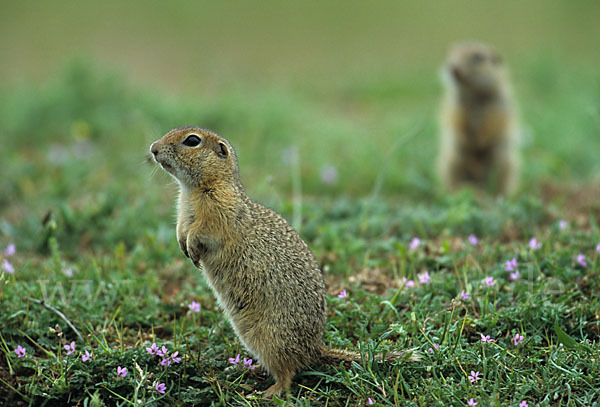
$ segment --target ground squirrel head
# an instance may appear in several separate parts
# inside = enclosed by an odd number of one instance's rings
[[[454,45],[450,50],[444,69],[444,79],[454,87],[461,91],[470,93],[476,96],[494,96],[494,94],[501,90],[505,82],[505,70],[501,56],[491,47],[485,44],[476,42],[467,42]]]
[[[151,145],[150,151],[155,161],[161,165],[165,170],[178,180],[182,187],[188,189],[203,188],[210,189],[215,182],[224,182],[234,184],[239,181],[238,168],[235,152],[229,142],[215,133],[198,127],[180,127],[172,130]]]

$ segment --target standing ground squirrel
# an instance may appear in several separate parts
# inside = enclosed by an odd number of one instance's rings
[[[201,267],[206,278],[242,343],[276,379],[276,383],[266,390],[265,396],[278,395],[287,390],[295,373],[302,367],[315,362],[336,363],[342,361],[360,361],[361,354],[323,347],[322,337],[326,321],[326,294],[324,280],[315,257],[297,232],[277,213],[249,199],[240,180],[236,153],[228,141],[214,133],[197,127],[181,127],[172,130],[151,146],[150,150],[156,161],[179,182],[180,190],[178,209],[177,237],[181,250],[197,267]],[[417,360],[416,354],[399,351],[386,353],[386,360],[405,357],[409,360]]]
[[[495,192],[506,194],[514,192],[517,182],[518,164],[516,146],[517,131],[516,118],[508,79],[501,59],[495,50],[482,43],[461,43],[452,47],[443,70],[445,93],[442,106],[440,123],[441,139],[441,148],[438,165],[441,179],[449,188],[455,190],[461,183],[469,183],[481,188],[488,188]]]

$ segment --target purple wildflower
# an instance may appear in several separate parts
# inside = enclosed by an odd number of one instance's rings
[[[331,165],[325,165],[321,170],[320,174],[321,180],[324,184],[328,185],[332,185],[336,183],[338,180],[338,171],[336,167]]]
[[[492,287],[497,283],[493,280],[495,279],[491,276],[489,276],[484,279],[484,284],[485,284],[490,287]]]
[[[9,261],[5,259],[3,263],[3,269],[6,273],[13,274],[15,271],[14,267],[12,265]]]
[[[471,399],[469,399],[467,403],[469,407],[470,406],[477,406],[478,404],[477,400],[476,402],[472,397]]]
[[[421,284],[425,284],[431,281],[431,279],[428,271],[426,269],[426,271],[419,275],[419,281]]]
[[[16,252],[16,247],[13,243],[9,243],[7,247],[4,252],[4,255],[8,257],[13,256]]]
[[[18,345],[16,349],[13,351],[17,354],[18,358],[24,357],[26,353],[26,348],[25,348],[20,345]]]
[[[167,367],[171,365],[171,359],[168,357],[161,359],[161,365],[165,367]]]
[[[67,350],[66,356],[70,355],[75,352],[75,341],[73,341],[69,344],[64,345],[64,349]]]
[[[473,234],[471,234],[468,236],[468,240],[471,245],[475,246],[477,245],[479,241],[477,237]]]
[[[125,367],[118,366],[117,369],[117,375],[121,377],[125,377],[127,374],[127,368]]]
[[[165,393],[166,389],[166,384],[164,383],[159,383],[157,382],[155,386],[155,390],[160,393],[163,394]]]
[[[192,301],[188,306],[188,308],[192,311],[196,313],[200,312],[200,305],[198,302],[194,301]]]
[[[256,369],[254,368],[257,367],[252,365],[253,360],[252,359],[248,359],[244,358],[243,361],[244,368],[251,370]]]
[[[179,353],[180,352],[176,351],[171,355],[171,360],[175,363],[180,363],[182,359],[180,358],[182,357],[177,357]]]
[[[518,346],[520,342],[522,342],[524,340],[524,336],[518,333],[517,332],[513,338],[513,340],[514,346]]]
[[[156,351],[156,354],[161,357],[163,357],[167,356],[168,352],[167,348],[163,345],[161,348]]]
[[[407,278],[405,277],[403,277],[403,282],[406,288],[407,287],[413,287],[415,286],[415,282],[412,280],[407,280]]]
[[[568,226],[568,222],[565,220],[560,220],[559,223],[559,229],[561,230],[565,230]]]
[[[600,253],[600,242],[596,247],[596,251],[599,255]]]
[[[238,353],[236,357],[237,358],[230,358],[228,359],[230,363],[235,364],[233,365],[237,365],[239,363],[240,359],[240,354]]]
[[[82,354],[82,362],[86,362],[91,358],[92,354],[87,350],[86,349],[85,354]]]
[[[511,272],[509,276],[510,280],[514,281],[515,280],[519,277],[520,273],[517,269],[515,272]]]
[[[463,300],[467,300],[470,299],[470,295],[468,291],[462,290],[461,293],[461,297]]]
[[[374,401],[369,397],[366,404],[369,405],[375,404],[374,403]]]
[[[346,289],[344,289],[336,296],[339,298],[347,298],[347,293]]]
[[[486,335],[480,334],[481,338],[481,342],[488,343],[496,342],[495,341],[495,339],[493,339],[489,336],[491,335]]]
[[[505,271],[514,271],[517,267],[517,260],[514,256],[511,260],[507,260],[505,263]]]
[[[63,274],[64,274],[68,277],[72,277],[74,273],[73,269],[70,267],[62,269]]]
[[[434,347],[435,349],[435,350],[439,350],[439,344],[435,343],[433,343],[433,347],[433,348],[432,347],[428,348],[428,351],[433,354],[434,352],[434,350],[433,349]]]
[[[159,350],[155,342],[151,345],[151,347],[146,347],[146,351],[150,354],[154,355],[155,353],[156,355]]]
[[[418,249],[421,243],[421,241],[418,237],[414,237],[411,241],[409,245],[409,249],[411,250],[415,250]]]
[[[528,404],[526,400],[524,400],[520,402],[519,407],[528,407]]]
[[[586,256],[581,253],[579,253],[577,257],[577,263],[581,266],[585,268],[586,266],[587,268],[587,263],[585,257]]]
[[[534,250],[538,250],[542,245],[540,241],[539,243],[535,237],[534,237],[530,239],[529,243],[529,247]]]
[[[480,376],[480,372],[479,371],[475,372],[476,371],[471,371],[471,373],[468,377],[472,384],[480,379],[479,374]]]

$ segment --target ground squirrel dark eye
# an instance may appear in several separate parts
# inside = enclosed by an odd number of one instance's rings
[[[478,52],[476,52],[471,56],[471,60],[472,62],[477,64],[483,62],[484,58],[485,59],[484,55]]]
[[[194,135],[189,135],[183,142],[184,145],[189,147],[193,147],[197,146],[201,143],[201,139],[198,136]]]

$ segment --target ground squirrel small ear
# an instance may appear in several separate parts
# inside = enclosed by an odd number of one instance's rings
[[[218,156],[221,158],[223,158],[227,157],[228,153],[228,151],[227,147],[224,142],[219,142],[218,145],[217,151],[216,151]]]

